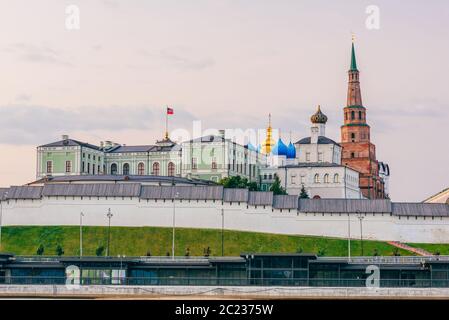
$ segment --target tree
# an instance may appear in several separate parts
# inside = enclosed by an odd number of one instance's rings
[[[36,254],[40,256],[43,255],[45,249],[43,245],[44,244],[40,244],[36,252]]]
[[[270,189],[270,191],[272,191],[274,195],[286,195],[287,193],[283,187],[281,185],[279,177],[276,174],[275,176],[275,180],[271,186]]]
[[[105,248],[103,245],[99,245],[101,246],[97,247],[96,252],[95,250],[96,256],[102,256],[104,252]]]
[[[219,182],[220,185],[223,185],[224,188],[245,188],[250,190],[251,191],[256,191],[260,190],[256,182],[249,182],[247,178],[243,178],[240,176],[232,176],[230,177],[226,177],[221,179]]]
[[[303,184],[300,191],[300,196],[298,196],[302,199],[309,199],[309,196]]]
[[[64,253],[63,247],[59,244],[58,244],[56,248],[56,253],[58,256],[62,256]]]
[[[393,256],[400,256],[400,253],[398,248],[396,246],[393,250]]]

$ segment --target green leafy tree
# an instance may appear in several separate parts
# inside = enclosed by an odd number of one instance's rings
[[[64,254],[64,250],[62,246],[59,244],[58,244],[56,248],[56,253],[58,256],[62,256]]]
[[[286,195],[287,193],[283,187],[281,185],[279,177],[276,175],[273,183],[270,188],[270,191],[272,191],[274,195]]]
[[[102,256],[105,250],[105,247],[103,245],[99,245],[101,246],[97,247],[96,252],[95,250],[96,256]]]
[[[226,177],[220,180],[219,184],[223,185],[224,188],[246,188],[250,190],[251,191],[257,191],[259,190],[258,186],[256,182],[249,182],[247,178],[243,178],[240,176],[232,176],[230,177]]]
[[[42,245],[44,244],[40,244],[36,252],[36,254],[40,256],[43,255],[43,254],[45,250],[44,246]]]
[[[300,191],[300,196],[298,196],[302,199],[309,199],[309,196],[303,184]]]

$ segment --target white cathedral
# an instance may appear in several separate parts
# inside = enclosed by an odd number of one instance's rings
[[[325,127],[327,120],[327,116],[322,113],[320,106],[318,106],[318,110],[311,117],[311,136],[300,139],[294,145],[290,142],[288,146],[279,138],[278,142],[274,146],[271,150],[266,147],[270,145],[271,131],[271,123],[267,130],[267,138],[262,149],[267,152],[267,166],[261,170],[262,178],[262,182],[266,178],[278,176],[283,186],[289,195],[300,195],[302,187],[311,198],[339,198],[362,199],[363,197],[360,191],[359,184],[359,173],[356,171],[342,164],[341,160],[342,154],[342,147],[335,141],[325,136]],[[262,185],[262,189],[268,189],[267,186]]]

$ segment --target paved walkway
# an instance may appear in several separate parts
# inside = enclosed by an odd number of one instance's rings
[[[406,244],[399,242],[393,241],[391,241],[387,243],[398,248],[406,250],[414,253],[421,256],[432,256],[433,254],[423,249],[419,248],[412,247]]]

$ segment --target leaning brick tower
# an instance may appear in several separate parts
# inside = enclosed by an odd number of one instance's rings
[[[384,184],[379,175],[378,168],[378,162],[376,159],[376,151],[375,146],[370,140],[370,127],[367,123],[366,118],[366,109],[363,105],[362,101],[359,77],[359,71],[357,67],[354,42],[352,44],[350,68],[348,72],[349,79],[348,83],[347,102],[344,108],[344,123],[341,127],[341,146],[343,147],[342,164],[346,165],[354,169],[360,173],[360,179],[359,183],[362,194],[369,199],[384,198]]]

